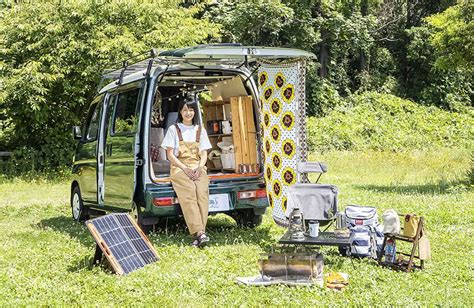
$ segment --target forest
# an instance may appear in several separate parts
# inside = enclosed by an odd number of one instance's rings
[[[71,126],[79,125],[96,91],[101,72],[116,63],[152,48],[167,49],[211,43],[238,42],[247,45],[289,47],[307,50],[317,55],[317,59],[309,65],[307,76],[308,129],[311,149],[321,152],[332,150],[353,150],[400,151],[452,146],[472,149],[474,79],[474,4],[469,1],[443,0],[329,0],[179,1],[125,1],[115,0],[93,1],[43,1],[3,1],[0,8],[0,151],[13,152],[4,169],[7,174],[13,175],[38,172],[61,173],[69,169],[75,144],[71,136]]]

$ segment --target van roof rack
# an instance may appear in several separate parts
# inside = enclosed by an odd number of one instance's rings
[[[302,58],[315,58],[316,56],[312,53],[297,49],[269,47],[245,46],[239,43],[221,43],[219,44],[205,44],[192,47],[158,51],[154,49],[132,57],[124,61],[117,67],[104,70],[99,85],[99,92],[105,80],[116,80],[117,85],[122,84],[124,77],[135,73],[144,71],[144,76],[148,77],[155,63],[159,63],[166,66],[165,72],[171,64],[178,63],[184,63],[199,68],[203,68],[206,62],[220,63],[230,65],[236,65],[236,69],[244,66],[250,69],[255,63],[258,68],[257,58],[277,59]],[[256,71],[255,69],[252,74]]]
[[[148,51],[134,56],[124,61],[120,64],[115,64],[114,68],[105,69],[102,73],[98,88],[98,92],[106,81],[116,80],[116,84],[118,85],[122,84],[124,78],[129,75],[146,70],[145,71],[145,76],[149,76],[154,63],[161,63],[168,66],[173,62],[184,62],[197,67],[201,66],[189,62],[188,59],[181,58],[173,53],[174,51],[181,50],[185,50],[184,48],[170,51],[166,51],[154,49]],[[199,45],[192,48],[188,48],[187,50],[212,46],[238,46],[241,44],[237,44],[217,44]],[[194,59],[193,62],[199,62],[204,60]]]
[[[105,80],[117,80],[117,84],[119,85],[123,82],[123,78],[131,74],[145,70],[146,70],[146,75],[150,73],[154,61],[157,60],[157,55],[158,53],[156,49],[152,49],[144,53],[139,54],[128,59],[122,62],[120,66],[104,70],[101,76],[101,83]]]

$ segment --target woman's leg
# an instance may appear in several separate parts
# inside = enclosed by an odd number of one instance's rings
[[[199,178],[199,179],[194,182],[196,191],[196,197],[200,213],[200,215],[203,227],[204,232],[207,223],[209,206],[209,179],[207,174],[204,170]]]
[[[196,186],[192,180],[183,172],[178,172],[171,177],[173,187],[176,193],[187,225],[190,233],[192,235],[196,234],[201,231],[205,230],[205,225],[203,225],[202,221],[200,208],[198,206],[198,201],[196,197]]]

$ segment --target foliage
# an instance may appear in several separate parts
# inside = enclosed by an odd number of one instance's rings
[[[464,114],[444,111],[436,107],[424,107],[392,95],[368,92],[358,95],[353,95],[342,105],[336,108],[328,115],[322,118],[311,118],[308,122],[309,146],[314,150],[322,151],[333,150],[358,150],[401,151],[413,149],[422,149],[442,147],[456,147],[474,149],[473,139],[474,129],[473,109]]]
[[[95,92],[100,73],[106,67],[154,47],[166,49],[219,41],[258,45],[300,48],[314,53],[318,59],[308,70],[307,94],[309,115],[326,117],[335,109],[346,108],[349,97],[369,91],[396,95],[427,106],[436,106],[446,110],[469,114],[474,97],[473,50],[473,4],[465,1],[457,6],[454,0],[411,1],[353,0],[305,0],[181,1],[177,0],[107,1],[65,1],[43,0],[32,3],[19,1],[5,1],[0,4],[0,150],[14,150],[15,155],[8,169],[16,172],[60,169],[71,160],[74,143],[70,136],[70,126],[78,124]]]
[[[323,116],[339,103],[339,99],[365,91],[375,91],[394,94],[428,105],[434,105],[450,110],[460,111],[466,106],[470,106],[473,98],[472,87],[472,75],[457,71],[447,71],[434,66],[438,56],[431,39],[433,27],[428,27],[424,22],[424,17],[441,12],[451,5],[455,4],[455,0],[437,0],[428,2],[416,1],[390,1],[368,0],[347,1],[305,0],[294,1],[261,0],[257,1],[218,1],[206,8],[206,15],[216,22],[222,25],[223,41],[255,45],[286,46],[299,48],[314,52],[318,58],[317,68],[309,71],[308,76],[310,80],[307,85],[309,115]],[[469,42],[469,32],[461,29],[459,33],[463,33],[464,42]],[[472,47],[465,45],[465,51],[469,52]],[[453,29],[459,24],[455,23]]]
[[[42,305],[119,306],[149,305],[176,306],[314,306],[318,305],[337,306],[465,306],[472,302],[470,290],[474,224],[473,192],[465,183],[470,166],[470,158],[466,151],[448,149],[434,152],[390,153],[367,152],[363,153],[333,152],[311,158],[327,162],[330,169],[322,178],[323,182],[335,184],[340,189],[339,200],[341,210],[347,203],[377,206],[379,217],[386,209],[394,209],[401,213],[416,213],[425,217],[432,250],[432,260],[427,261],[425,270],[408,274],[379,267],[374,261],[363,259],[349,259],[338,255],[336,248],[321,248],[324,258],[324,272],[339,271],[350,274],[349,286],[342,293],[315,287],[288,288],[283,286],[259,287],[246,287],[235,283],[235,277],[258,276],[258,259],[263,252],[268,252],[286,230],[276,226],[271,219],[270,212],[265,215],[263,225],[255,229],[240,229],[227,217],[220,215],[211,217],[209,230],[212,242],[209,247],[202,250],[189,247],[190,238],[183,229],[183,225],[171,226],[149,236],[161,259],[157,262],[123,277],[112,274],[106,268],[89,266],[94,254],[95,242],[85,226],[72,221],[69,204],[69,183],[27,183],[20,181],[0,182],[0,240],[2,247],[0,258],[0,306]]]
[[[2,131],[0,147],[16,151],[12,168],[22,172],[30,168],[41,169],[58,168],[70,162],[74,143],[70,135],[71,126],[79,123],[95,93],[101,71],[113,63],[117,63],[135,54],[144,52],[152,48],[175,48],[203,43],[218,36],[218,26],[207,21],[192,17],[200,10],[195,7],[181,8],[176,4],[165,5],[161,2],[144,1],[139,2],[109,1],[46,1],[16,4],[9,8],[1,10],[0,35],[1,48],[0,53],[0,85],[2,89],[0,96],[0,126]]]
[[[474,91],[473,87],[474,81],[472,73],[459,69],[448,69],[435,65],[437,59],[435,47],[431,45],[430,40],[432,33],[429,28],[424,27],[414,27],[405,31],[408,37],[410,42],[407,46],[407,60],[409,61],[412,71],[417,72],[411,79],[412,85],[405,91],[409,96],[426,105],[435,105],[447,110],[462,111],[466,107],[471,105],[474,95]]]
[[[457,69],[470,71],[471,75],[474,70],[474,38],[472,34],[474,31],[474,4],[470,1],[466,1],[456,6],[449,8],[445,11],[427,18],[428,23],[434,30],[431,42],[439,54],[436,60],[436,66],[445,70],[455,70]]]

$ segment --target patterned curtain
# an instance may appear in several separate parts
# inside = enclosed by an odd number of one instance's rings
[[[261,60],[258,75],[259,92],[262,110],[261,115],[261,125],[263,140],[264,169],[267,194],[272,211],[273,218],[278,225],[284,226],[288,225],[285,215],[288,188],[298,181],[306,182],[306,176],[297,174],[297,164],[301,161],[306,161],[307,157],[305,100],[305,60],[299,59],[283,63],[274,63]]]

